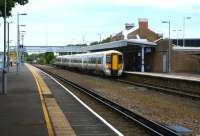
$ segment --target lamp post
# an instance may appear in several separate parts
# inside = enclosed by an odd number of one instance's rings
[[[7,6],[6,8],[7,4],[7,0],[4,0],[4,17],[3,15],[4,21],[4,47],[3,62],[2,77],[2,95],[5,95],[7,93],[6,84],[6,21],[7,15],[6,10],[7,12]]]
[[[20,31],[21,39],[21,43],[22,47],[20,49],[20,62],[24,62],[24,53],[23,55],[24,49],[23,51],[24,47],[24,40],[25,32],[27,31]]]
[[[21,44],[24,45],[24,36],[26,31],[20,31],[21,39],[22,43],[21,41]]]
[[[82,35],[82,39],[84,45],[85,42],[85,35]]]
[[[99,43],[101,43],[101,34],[99,33],[100,34],[96,34],[98,35],[100,39],[99,38]]]
[[[7,49],[8,47],[7,52],[8,57],[7,60],[7,69],[9,73],[10,61],[10,34],[9,36],[10,32],[10,24],[13,22],[11,21],[12,22],[7,22],[7,28],[8,26],[7,31],[7,35],[8,33],[7,38],[8,36],[7,43]]]
[[[19,17],[20,15],[24,16],[22,15],[27,15],[27,13],[18,13],[17,16],[17,64],[16,68],[17,74],[19,72],[21,63],[20,57],[21,58],[19,51],[20,43],[20,26],[26,26],[24,25],[19,25]]]
[[[191,17],[183,17],[183,47],[185,47],[185,21],[191,19]]]
[[[170,31],[170,21],[162,21],[162,23],[168,24],[169,30],[169,37],[168,50],[168,72],[171,72],[171,46],[170,33],[171,29]]]

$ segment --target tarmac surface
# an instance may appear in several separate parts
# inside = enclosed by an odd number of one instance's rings
[[[22,136],[47,136],[48,134],[43,115],[41,108],[40,100],[37,92],[37,88],[33,77],[31,73],[26,67],[22,66],[21,69],[22,72],[16,74],[15,69],[15,67],[10,68],[10,72],[7,75],[7,80],[8,84],[7,89],[7,94],[5,95],[0,95],[0,135],[3,136],[17,136],[15,135]]]
[[[64,88],[48,76],[43,73],[39,70],[30,65],[22,65],[19,73],[16,73],[15,67],[10,68],[10,72],[7,73],[7,95],[0,95],[0,136],[5,136],[55,136],[53,135],[60,136],[91,135],[97,135],[112,136],[117,134],[93,113],[90,111],[79,101],[69,92]]]

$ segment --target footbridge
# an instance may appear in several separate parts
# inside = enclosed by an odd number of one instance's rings
[[[38,53],[52,52],[59,53],[65,53],[63,52],[67,53],[65,52],[73,53],[71,52],[76,53],[86,52],[85,48],[82,48],[85,46],[25,46],[23,47],[22,47],[19,49],[24,51],[22,52]],[[11,46],[10,49],[12,51],[16,51],[16,46]]]

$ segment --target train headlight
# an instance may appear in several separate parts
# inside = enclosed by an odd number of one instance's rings
[[[122,65],[120,63],[118,66],[119,69],[122,69]]]
[[[108,69],[112,67],[108,64],[106,64],[106,69]]]

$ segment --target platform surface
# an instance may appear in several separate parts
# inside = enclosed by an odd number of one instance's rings
[[[29,70],[26,67],[22,66],[21,68],[21,72],[17,75],[15,71],[16,69],[14,67],[10,68],[10,72],[7,75],[8,86],[7,87],[7,95],[0,95],[0,135],[3,136],[47,136],[48,134],[44,119],[43,120],[43,115],[40,102],[37,91],[37,88],[33,77]]]
[[[51,79],[50,77],[43,73],[42,72],[38,72],[44,80],[48,86],[52,93],[58,104],[62,110],[64,114],[70,123],[71,126],[76,134],[76,135],[81,136],[79,135],[90,136],[111,136],[118,135],[112,130],[96,116],[91,112],[84,106],[78,101],[68,92],[63,88]]]
[[[125,74],[132,74],[143,75],[150,76],[159,77],[168,78],[177,79],[184,80],[195,81],[200,82],[200,74],[196,74],[184,73],[161,73],[145,72],[140,72],[128,71],[124,71]]]
[[[48,125],[49,123],[52,127],[52,134],[58,136],[63,136],[67,135],[71,136],[80,135],[109,136],[118,135],[113,130],[93,113],[87,109],[84,105],[79,102],[69,93],[62,86],[57,83],[51,78],[42,72],[38,69],[33,67],[30,65],[22,65],[19,73],[17,75],[15,67],[10,68],[10,72],[7,74],[8,84],[7,95],[0,95],[0,135],[5,136],[13,136],[17,135],[22,136],[48,136],[50,133]],[[46,116],[49,116],[50,123],[47,122]],[[45,105],[47,110],[47,114],[45,114],[44,105]],[[41,99],[41,95],[44,97]]]

